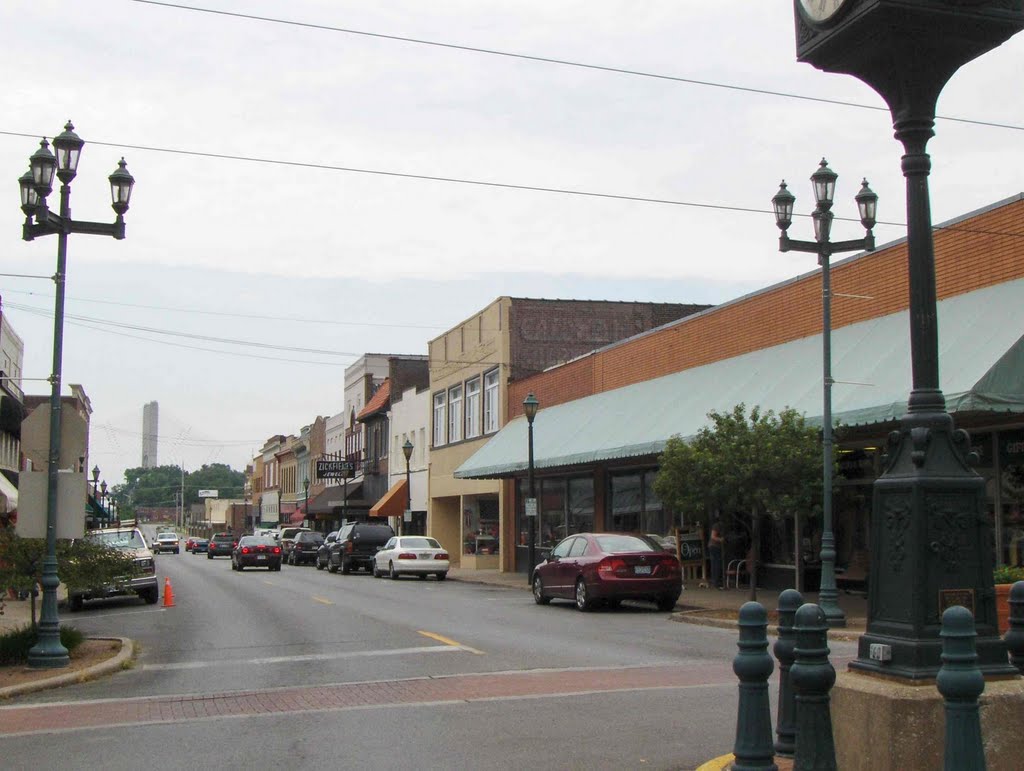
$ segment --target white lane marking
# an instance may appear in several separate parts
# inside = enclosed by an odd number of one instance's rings
[[[383,650],[355,651],[318,654],[308,654],[255,658],[247,660],[216,660],[143,665],[141,669],[145,671],[186,670],[242,664],[249,665],[253,664],[260,665],[265,664],[292,663],[302,661],[325,661],[363,657],[377,657],[393,655],[409,655],[425,653],[455,652],[466,650],[461,646],[443,645],[445,646],[428,646]]]

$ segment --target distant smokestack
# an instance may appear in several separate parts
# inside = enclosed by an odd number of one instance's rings
[[[143,405],[142,453],[141,467],[146,468],[153,468],[158,466],[158,417],[159,409],[156,400]]]

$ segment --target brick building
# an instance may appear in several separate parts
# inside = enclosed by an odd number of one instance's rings
[[[660,533],[687,523],[686,512],[667,511],[654,494],[652,484],[661,449],[671,435],[691,436],[705,424],[709,410],[727,410],[739,403],[770,409],[794,408],[821,421],[821,278],[817,270],[608,346],[576,360],[509,383],[504,406],[510,422],[455,470],[454,477],[478,484],[500,484],[505,498],[516,501],[516,514],[501,531],[505,540],[527,530],[521,510],[528,448],[521,403],[531,391],[542,404],[535,421],[535,455],[540,501],[540,546],[547,547],[566,534],[587,529],[626,529]],[[935,227],[934,241],[939,328],[941,386],[958,427],[967,428],[981,460],[977,470],[986,480],[998,563],[1023,564],[1024,556],[1024,319],[1018,311],[1024,292],[1024,200],[1024,193]],[[842,456],[834,503],[838,566],[843,567],[866,555],[872,484],[880,472],[885,437],[903,414],[910,389],[907,244],[901,240],[832,264],[832,315],[833,415],[842,428]],[[792,519],[763,526],[764,575],[769,582],[792,585],[797,543],[814,543],[815,532],[795,532]],[[517,556],[515,569],[526,571],[524,555]]]
[[[506,388],[510,382],[542,372],[545,368],[571,360],[617,340],[642,333],[709,307],[691,304],[529,299],[500,297],[479,312],[428,343],[431,404],[431,424],[427,531],[448,547],[453,563],[469,569],[512,567],[514,549],[504,547],[516,540],[499,536],[507,530],[506,517],[512,512],[510,499],[505,499],[497,481],[454,479],[453,472],[505,424],[507,412]]]

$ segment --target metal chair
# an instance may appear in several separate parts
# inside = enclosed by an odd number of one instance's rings
[[[724,578],[725,588],[730,588],[730,576],[733,580],[733,588],[739,588],[741,578],[746,577],[749,582],[748,559],[745,557],[731,560],[727,565]]]

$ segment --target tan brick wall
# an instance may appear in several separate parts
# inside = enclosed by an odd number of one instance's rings
[[[510,383],[508,391],[508,419],[522,414],[522,402],[529,392],[535,393],[543,408],[821,333],[821,284],[818,270],[807,275],[748,296],[558,368]],[[935,231],[934,241],[937,296],[940,300],[1024,276],[1024,201],[1015,199],[1007,204]],[[832,329],[903,311],[908,307],[907,249],[905,241],[873,253],[832,263]],[[837,296],[845,294],[869,297],[864,299]]]

